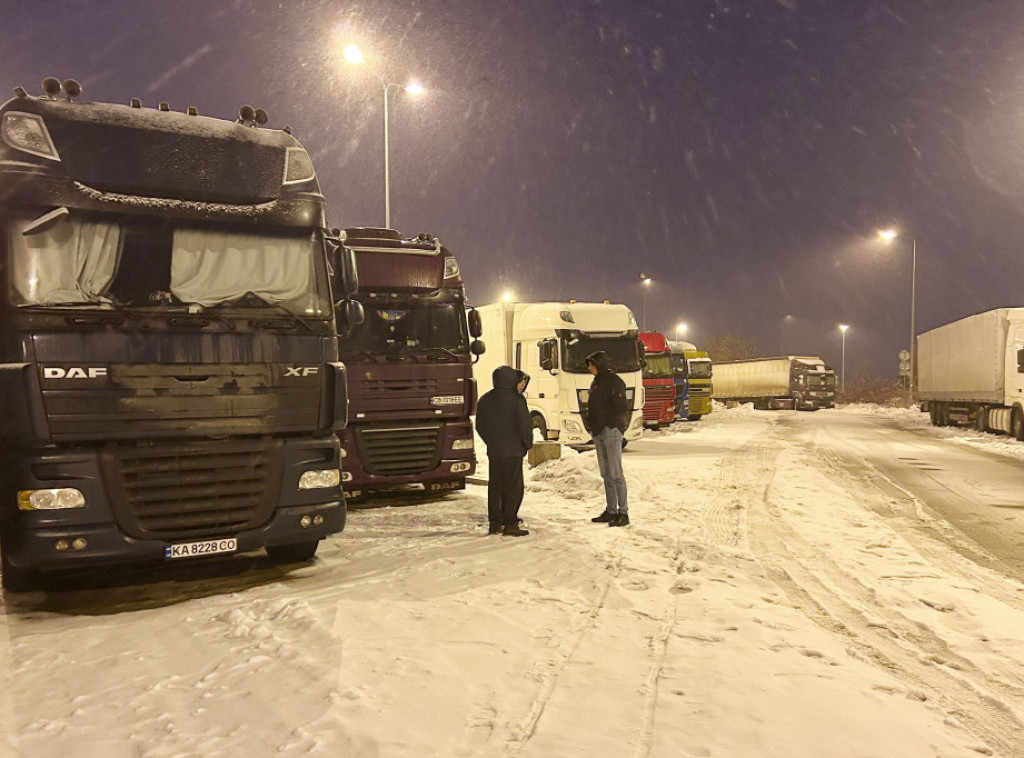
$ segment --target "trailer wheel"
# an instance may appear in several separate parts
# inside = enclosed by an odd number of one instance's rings
[[[975,416],[975,426],[976,430],[983,433],[988,431],[988,412],[986,406],[979,406]]]
[[[933,403],[929,403],[929,408],[928,410],[931,423],[934,426],[940,426],[940,421],[937,407],[937,403],[931,402]]]
[[[1024,413],[1019,406],[1015,406],[1012,412],[1011,423],[1011,432],[1013,437],[1019,441],[1024,441]]]
[[[319,545],[319,539],[315,541],[285,545],[266,546],[266,551],[269,557],[276,562],[287,563],[294,563],[308,561],[315,555]]]

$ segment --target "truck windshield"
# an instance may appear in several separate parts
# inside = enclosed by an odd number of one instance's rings
[[[591,335],[575,330],[558,330],[562,337],[562,358],[561,363],[564,370],[570,373],[589,373],[585,361],[587,356],[597,351],[603,351],[608,354],[612,368],[617,374],[641,371],[640,344],[637,339],[636,332],[613,336],[601,336]]]
[[[712,363],[708,360],[704,360],[696,359],[688,361],[690,370],[690,377],[696,379],[707,379],[712,377]]]
[[[655,355],[647,354],[644,359],[645,363],[643,377],[649,379],[672,379],[673,375],[670,358],[669,354]]]
[[[834,374],[828,374],[810,373],[806,375],[806,383],[808,387],[812,387],[824,389],[834,388],[836,384],[836,379]]]
[[[461,302],[443,301],[425,298],[374,298],[361,298],[365,312],[364,322],[338,341],[342,354],[364,353],[375,354],[387,354],[401,352],[435,351],[441,353],[468,354],[468,337],[464,306]]]
[[[322,241],[307,229],[293,234],[259,232],[250,226],[243,230],[169,225],[164,222],[126,221],[89,218],[71,213],[57,222],[32,229],[32,216],[17,218],[7,227],[7,244],[10,256],[8,291],[11,302],[18,306],[86,305],[109,306],[169,306],[195,303],[203,306],[254,307],[280,306],[297,315],[328,318],[332,313]]]
[[[673,353],[670,357],[673,374],[676,379],[682,379],[688,377],[688,371],[687,362],[684,356],[685,355]]]

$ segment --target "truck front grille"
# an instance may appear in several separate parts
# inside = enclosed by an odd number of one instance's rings
[[[121,520],[126,531],[134,536],[178,539],[208,535],[231,534],[263,523],[269,514],[268,497],[274,441],[267,438],[238,443],[197,443],[189,445],[156,445],[114,448],[113,468],[119,481],[126,510]]]
[[[645,387],[645,398],[647,402],[654,401],[662,401],[672,399],[674,395],[674,386],[664,385]]]
[[[381,476],[392,476],[416,474],[436,468],[440,464],[442,435],[440,424],[406,424],[393,427],[371,427],[363,426],[354,428],[354,435],[361,463],[368,474]]]

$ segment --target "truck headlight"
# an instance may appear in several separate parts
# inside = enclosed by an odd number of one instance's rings
[[[322,488],[332,488],[340,485],[341,477],[339,469],[333,468],[334,469],[312,470],[304,472],[300,478],[299,483],[299,489],[304,490]]]
[[[474,442],[473,438],[461,438],[453,441],[452,448],[454,450],[472,450],[474,447]]]
[[[566,430],[572,432],[583,432],[582,426],[574,420],[570,419],[566,419],[563,423]]]
[[[53,510],[85,507],[86,504],[84,494],[75,488],[57,488],[55,489],[23,490],[18,492],[18,509],[29,511],[34,510]]]
[[[636,429],[641,427],[643,422],[642,416],[635,419],[631,426],[631,429]]]

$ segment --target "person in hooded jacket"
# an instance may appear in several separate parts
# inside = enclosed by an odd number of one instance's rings
[[[604,483],[607,509],[598,516],[591,519],[594,523],[606,523],[614,527],[629,525],[627,490],[622,464],[622,452],[623,434],[627,428],[631,412],[624,381],[612,370],[609,357],[604,351],[597,351],[586,358],[587,368],[594,377],[589,391],[588,408],[589,430],[595,444],[600,473]]]
[[[476,430],[486,445],[489,464],[488,501],[489,534],[503,534],[509,536],[526,536],[529,532],[520,526],[518,512],[523,499],[524,487],[522,461],[533,443],[532,422],[523,393],[530,376],[509,366],[500,366],[492,372],[493,389],[485,393],[478,401],[476,417]]]

